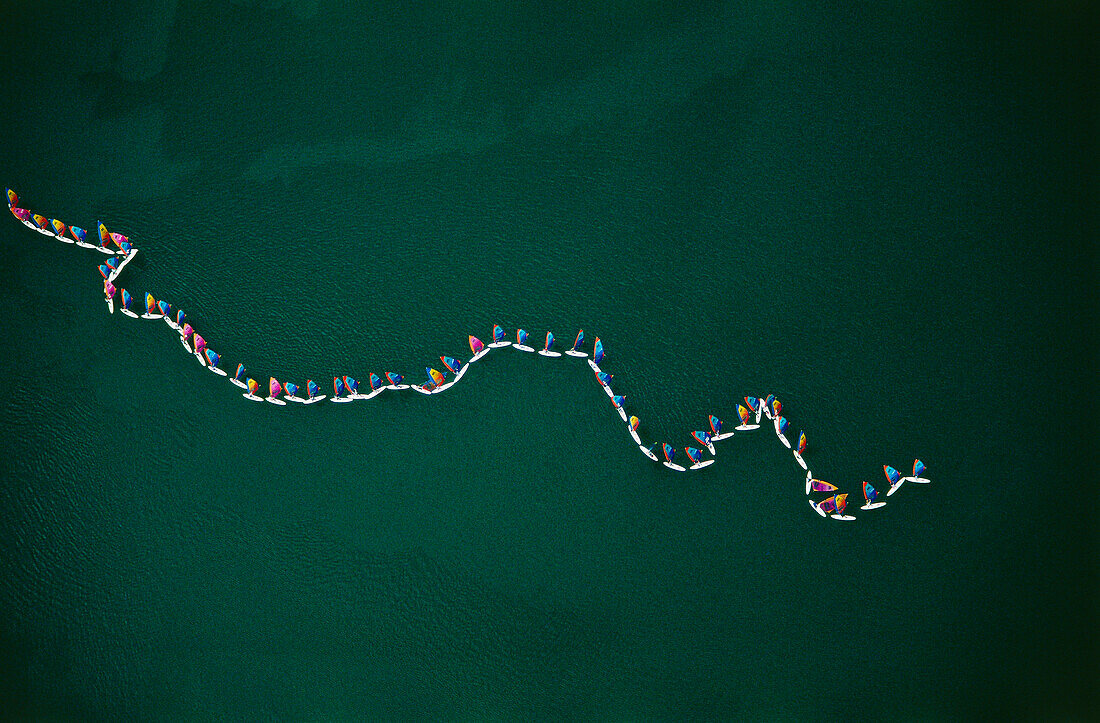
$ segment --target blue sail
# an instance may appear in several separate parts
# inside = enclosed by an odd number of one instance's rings
[[[547,332],[545,346],[545,350],[549,351],[552,347],[554,342],[554,337],[551,332]]]
[[[711,415],[709,418],[709,422],[712,430],[712,434],[717,435],[721,433],[722,423],[720,419],[715,416]]]
[[[604,357],[604,349],[601,341],[597,336],[594,346],[594,356],[593,360],[596,365],[601,363]]]
[[[372,390],[376,390],[382,387],[383,385],[382,379],[375,373],[371,373],[369,380]]]
[[[695,440],[704,446],[708,445],[711,441],[710,435],[709,435],[704,431],[695,431],[691,433]]]
[[[528,332],[522,329],[517,329],[517,338],[518,344],[522,345],[526,345],[528,337],[529,337]]]
[[[605,372],[600,372],[596,375],[601,385],[607,386],[611,383],[613,376]]]
[[[621,395],[616,395],[612,397],[613,404],[616,408],[620,408],[624,405],[625,401],[625,396]]]
[[[584,334],[583,329],[578,331],[573,347],[572,347],[574,351],[579,351],[583,343],[584,338]]]
[[[165,316],[170,318],[171,308],[167,302],[162,300],[158,302],[158,308],[161,314]]]
[[[779,421],[779,430],[780,434],[785,434],[789,426],[788,422],[785,417],[780,416],[778,419]]]
[[[358,381],[351,377],[345,376],[344,379],[345,387],[353,394],[357,394],[358,386]]]
[[[492,332],[493,334],[493,342],[499,342],[505,339],[505,333],[503,329],[498,325],[494,325]]]
[[[203,351],[211,367],[217,367],[220,360],[220,356],[215,352],[208,348]]]
[[[393,372],[387,372],[385,375],[388,382],[395,386],[401,384],[403,380],[403,376],[397,373]]]
[[[663,443],[663,452],[666,459],[669,463],[673,462],[675,456],[675,452],[672,446],[666,443]]]
[[[926,469],[926,467],[922,461],[918,459],[915,459],[913,467],[913,477],[920,478],[923,473]]]
[[[341,378],[335,376],[334,381],[334,388],[335,396],[339,397],[344,390],[344,384]]]
[[[235,373],[235,377],[237,380],[244,381],[245,368],[243,363],[239,363]]]
[[[693,461],[693,462],[698,463],[702,461],[702,457],[701,452],[699,449],[692,447],[686,447],[685,450],[688,455]]]
[[[185,313],[181,310],[177,310],[176,319],[176,324],[181,327],[182,327],[185,322]]]
[[[284,390],[288,396],[296,396],[299,389],[297,385],[292,382],[285,382],[283,386],[284,386]]]
[[[124,289],[122,291],[122,308],[128,310],[133,302],[132,296]]]
[[[319,386],[311,380],[307,381],[307,393],[310,399],[314,397],[320,392]]]

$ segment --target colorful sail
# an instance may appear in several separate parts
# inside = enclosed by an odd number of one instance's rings
[[[56,219],[51,219],[50,224],[54,231],[56,235],[61,236],[65,233],[67,227],[64,223]]]
[[[815,492],[829,492],[837,490],[836,486],[830,483],[816,479],[811,479],[811,490]]]
[[[98,228],[100,240],[100,247],[105,247],[109,245],[111,241],[110,235],[105,225],[101,221],[98,225]]]
[[[9,188],[7,191],[7,196],[9,205],[9,209],[10,208],[18,204],[18,198],[14,191]]]
[[[338,377],[334,377],[334,382],[333,384],[335,396],[338,397],[343,393],[344,389],[344,385],[342,379]]]
[[[27,209],[17,208],[11,208],[12,214],[18,218],[23,221],[30,222],[30,213]]]
[[[745,425],[749,424],[750,420],[750,414],[749,410],[746,406],[738,404],[738,413],[741,423]]]
[[[920,478],[923,473],[926,469],[926,467],[922,461],[916,458],[913,465],[913,477]]]
[[[343,379],[345,387],[350,394],[358,394],[358,381],[352,377],[344,376]]]
[[[874,502],[878,495],[877,491],[869,482],[863,481],[862,486],[863,492],[867,503]]]
[[[210,349],[205,349],[204,354],[211,367],[217,367],[220,361],[220,357],[217,353]]]
[[[86,231],[79,227],[74,226],[70,226],[69,229],[71,235],[77,242],[85,243],[86,235]]]
[[[503,341],[505,337],[505,333],[503,329],[498,325],[494,325],[492,330],[493,338],[493,342],[499,342]]]
[[[116,292],[116,288],[108,281],[104,281],[104,290],[105,294],[108,299],[113,299]]]
[[[674,458],[675,454],[673,447],[667,443],[663,443],[663,451],[665,458],[667,462],[672,463]]]
[[[128,242],[124,242],[120,244],[120,248],[124,255],[128,255],[131,253],[133,246]]]
[[[250,377],[247,381],[247,386],[250,394],[254,396],[256,395],[260,388],[259,383],[255,380]]]
[[[380,389],[383,385],[382,379],[375,373],[371,373],[369,379],[369,383],[372,390]]]
[[[170,318],[171,312],[171,307],[167,302],[162,300],[158,302],[157,306],[161,314],[165,316]]]
[[[781,402],[777,399],[773,399],[771,406],[773,413],[777,415],[781,412],[782,406]]]
[[[269,380],[269,397],[275,398],[279,396],[282,392],[282,387],[280,383],[272,376]]]
[[[200,352],[206,348],[206,343],[203,337],[195,332],[193,342],[196,353]]]
[[[181,326],[182,327],[185,322],[185,313],[181,310],[177,310],[176,318],[176,322],[177,326]]]
[[[583,343],[584,338],[584,334],[583,330],[579,330],[574,342],[572,349],[575,351],[579,351]]]
[[[612,397],[613,405],[617,408],[621,408],[625,403],[625,396],[621,395],[616,395]]]
[[[774,395],[769,394],[767,398],[763,402],[765,407],[770,410],[775,399]]]
[[[476,337],[471,335],[469,338],[469,343],[472,353],[476,355],[483,351],[485,347],[484,343]]]
[[[117,257],[112,256],[105,261],[105,264],[113,270],[117,270],[120,263]]]
[[[900,473],[894,468],[888,465],[883,465],[883,469],[886,476],[892,486],[897,484],[900,481],[901,477]]]
[[[704,431],[693,431],[692,434],[693,438],[703,446],[707,446],[711,441],[711,436]]]
[[[235,379],[243,381],[245,370],[243,363],[239,363],[234,376]]]
[[[797,450],[800,455],[805,451],[807,444],[807,440],[806,436],[804,432],[800,432],[799,440]]]
[[[846,502],[848,495],[846,492],[845,494],[841,494],[834,497],[834,503],[837,513],[843,513],[846,508]]]
[[[602,386],[609,386],[614,376],[605,372],[597,372],[596,376]]]
[[[426,367],[426,372],[434,385],[441,385],[445,382],[445,378],[443,374],[434,368]]]
[[[780,434],[785,434],[789,426],[788,422],[785,417],[780,416],[778,419],[778,428]]]
[[[716,436],[720,434],[721,432],[722,423],[720,419],[715,416],[711,415],[709,417],[709,423],[712,431],[712,435]]]
[[[156,300],[151,294],[147,292],[146,301],[146,309],[147,313],[152,314],[156,313]]]
[[[50,225],[48,219],[38,214],[33,214],[32,217],[33,220],[36,225],[43,230],[50,230]]]
[[[188,323],[186,323],[183,328],[183,334],[184,338],[189,338],[194,332],[193,327]]]
[[[640,421],[637,416],[631,416],[629,420],[630,429],[633,431],[637,431]]]
[[[286,382],[284,387],[286,394],[292,397],[296,396],[299,389],[297,385],[292,382]]]
[[[122,249],[122,244],[129,242],[128,237],[121,234],[111,232],[110,235],[111,239],[119,249]]]
[[[593,360],[596,365],[600,364],[604,357],[604,349],[601,341],[598,336],[595,341],[594,348],[594,353]]]
[[[549,351],[552,347],[554,342],[554,337],[551,332],[547,332],[546,337],[545,346],[545,350]]]
[[[445,367],[452,373],[457,373],[460,369],[462,363],[457,359],[447,356],[441,356],[440,358]]]
[[[124,289],[122,289],[122,303],[123,309],[129,310],[132,303],[133,299],[130,293]]]
[[[517,329],[517,343],[520,345],[525,345],[527,341],[529,335],[526,331],[522,329]]]
[[[98,265],[98,269],[102,276],[105,280],[109,278],[112,269],[104,264]]]
[[[387,372],[385,376],[388,382],[393,385],[396,386],[401,384],[403,380],[403,376],[397,373],[391,372]]]
[[[311,380],[307,380],[307,394],[310,399],[314,398],[320,391],[319,387],[316,383]]]
[[[694,463],[698,463],[702,461],[702,455],[700,450],[696,448],[692,447],[685,447],[685,450],[688,456],[692,459]]]
[[[818,506],[821,510],[827,514],[832,513],[836,511],[836,501],[835,497],[831,497],[822,501]]]

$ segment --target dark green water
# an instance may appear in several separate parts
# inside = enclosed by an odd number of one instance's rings
[[[487,336],[493,322],[570,339],[578,327],[605,340],[610,370],[647,438],[684,445],[712,411],[732,422],[741,395],[776,392],[795,428],[807,430],[813,471],[858,495],[858,483],[921,456],[935,484],[904,487],[885,508],[847,525],[820,520],[804,503],[801,473],[770,434],[733,438],[706,472],[675,476],[639,456],[584,363],[497,352],[441,397],[385,394],[373,403],[280,408],[243,402],[233,386],[199,369],[165,326],[105,314],[94,254],[1,222],[0,323],[5,341],[0,523],[0,713],[32,717],[563,717],[918,718],[1087,715],[1086,683],[1097,670],[1093,469],[1095,261],[1093,84],[1079,65],[1089,32],[1077,7],[976,9],[970,3],[840,7],[608,4],[365,6],[321,3],[164,3],[4,3],[2,177],[32,210],[92,229],[99,218],[143,249],[119,283],[180,305],[216,350],[262,379],[419,370],[445,353],[467,358],[466,334]]]

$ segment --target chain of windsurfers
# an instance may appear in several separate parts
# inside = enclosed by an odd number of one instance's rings
[[[489,345],[471,334],[468,339],[472,356],[466,363],[447,355],[439,357],[444,371],[426,366],[426,382],[409,384],[398,372],[371,373],[368,378],[369,392],[360,393],[359,381],[348,375],[333,377],[333,396],[322,394],[319,385],[309,378],[304,386],[270,377],[266,396],[261,396],[261,384],[248,375],[243,363],[238,364],[232,378],[220,367],[221,357],[189,323],[184,312],[146,292],[143,314],[132,310],[134,299],[126,289],[114,286],[114,281],[138,251],[125,235],[109,232],[103,223],[98,223],[99,245],[88,242],[86,230],[19,208],[16,193],[7,189],[9,209],[16,218],[31,229],[69,243],[93,249],[110,256],[99,268],[109,312],[113,313],[116,295],[120,298],[122,314],[135,318],[162,320],[179,334],[181,345],[205,367],[245,390],[243,398],[285,407],[288,402],[310,405],[327,399],[338,404],[374,398],[386,390],[408,390],[427,395],[441,393],[459,381],[469,367],[495,349],[507,347],[526,353],[537,353],[529,344],[530,336],[525,329],[517,329],[514,341],[509,340],[502,326],[494,325]],[[848,522],[856,517],[846,513],[848,493],[839,493],[837,486],[814,477],[804,458],[808,437],[801,431],[795,448],[787,437],[789,422],[781,413],[783,405],[773,394],[763,398],[748,396],[736,407],[741,424],[724,433],[722,420],[711,414],[707,420],[711,431],[697,430],[690,434],[698,447],[689,445],[683,448],[692,465],[685,467],[675,462],[676,449],[667,442],[660,443],[665,467],[675,471],[701,470],[714,463],[717,450],[714,443],[731,438],[735,432],[758,431],[766,416],[779,441],[792,452],[796,463],[806,472],[805,489],[811,507],[821,516]],[[613,375],[599,367],[606,355],[600,337],[594,339],[592,358],[583,349],[586,334],[580,329],[565,355],[585,359],[641,452],[654,462],[661,462],[656,453],[657,443],[644,444],[639,434],[639,417],[626,415],[626,396],[615,394],[612,388]],[[913,476],[904,477],[891,465],[882,465],[888,484],[886,497],[894,494],[904,482],[927,483],[924,464],[918,459],[913,462]],[[860,509],[871,510],[883,507],[879,491],[864,480],[861,487],[866,502]],[[554,348],[555,336],[547,331],[543,347],[537,354],[547,357],[562,357]],[[829,496],[816,500],[811,496],[824,493]],[[703,450],[710,452],[711,459],[703,458]]]

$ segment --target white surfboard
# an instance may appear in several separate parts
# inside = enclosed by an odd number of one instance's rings
[[[796,450],[792,450],[795,458],[798,463],[802,469],[807,470],[808,468],[807,464],[803,458]]]
[[[709,460],[705,460],[701,462],[693,464],[689,469],[696,470],[704,468],[713,464],[716,460],[711,459]]]
[[[639,449],[649,458],[654,461],[659,461],[658,456],[647,447],[643,445],[639,444]]]
[[[833,519],[844,521],[852,521],[856,519],[854,516],[848,515],[844,515],[832,514],[829,516]]]
[[[891,485],[887,492],[887,496],[892,496],[903,484],[905,481],[904,477],[895,485]]]
[[[167,325],[174,330],[179,331],[180,327],[173,321],[167,317],[163,317],[165,320]]]
[[[301,403],[305,403],[305,400],[297,396],[289,395],[284,395],[283,399],[290,402]]]
[[[712,442],[707,444],[706,446],[712,455],[716,454],[716,450]],[[712,439],[713,441],[713,436]]]
[[[325,400],[327,397],[327,395],[318,395],[304,400],[303,399],[303,404],[313,404]]]
[[[581,358],[587,358],[587,353],[579,351],[573,349],[569,349],[564,353],[570,356]]]
[[[472,363],[477,361],[481,359],[489,353],[489,348],[484,348],[481,352],[472,357],[467,363]]]
[[[412,385],[404,384],[396,384],[398,385],[390,384],[385,386],[384,389],[397,390],[401,390],[410,389]]]
[[[628,421],[628,419],[627,414],[623,408],[619,407],[620,408],[616,408],[623,422]]]
[[[228,380],[235,385],[241,388],[247,389],[247,384],[235,378],[231,378]]]
[[[932,481],[926,478],[920,477],[915,477],[910,476],[906,477],[902,477],[902,481],[905,481],[920,484],[928,484]]]
[[[522,345],[517,343],[518,344],[513,344],[513,348],[520,351],[524,352],[533,353],[535,350],[531,347],[526,345]]]
[[[609,398],[615,396],[613,391],[610,387],[605,385],[601,385]]]
[[[105,300],[109,310],[109,313],[113,314],[114,312],[114,305],[113,298],[109,298]]]
[[[488,348],[499,348],[512,345],[512,342],[508,341],[502,341],[498,342],[493,342],[487,345]]]
[[[547,357],[560,357],[562,353],[551,351],[545,350],[539,350],[537,354]]]
[[[55,236],[55,234],[51,231],[46,230],[41,228],[33,224],[30,226],[40,233],[44,235]]]
[[[140,318],[145,319],[149,319],[154,320],[163,318],[163,314],[155,313],[157,314],[143,313]]]
[[[734,436],[734,432],[726,432],[710,437],[714,441],[720,441],[728,439]]]
[[[241,396],[251,401],[262,402],[263,398],[254,395],[250,393],[246,393]]]
[[[193,354],[202,366],[208,366],[208,362],[204,354],[200,353],[196,351]]]
[[[128,316],[132,318],[139,318],[139,315],[129,309],[120,309],[120,313]]]
[[[59,235],[60,234],[54,234],[59,240],[65,243],[70,244],[74,244],[75,240],[64,236],[63,234]]]
[[[677,471],[686,471],[686,468],[681,465],[674,463],[666,462],[662,463],[668,468]]]
[[[264,401],[275,405],[282,406],[286,406],[286,402],[280,399],[268,396],[264,398]]]
[[[97,248],[96,245],[86,242],[75,241],[76,245],[85,248],[89,248],[93,249]]]
[[[209,370],[214,373],[221,376],[227,376],[227,372],[217,367],[209,366]]]
[[[807,475],[805,485],[805,491],[806,495],[811,494],[811,490],[812,478],[808,473]]]
[[[778,438],[781,442],[786,448],[791,449],[791,444],[789,440],[783,435],[779,434]]]
[[[431,394],[431,391],[423,388],[419,386],[411,386],[410,388],[415,391],[422,394],[429,395]]]
[[[755,421],[758,425],[761,421],[762,417],[763,402],[758,402],[758,405],[755,411]]]
[[[181,343],[188,353],[193,353],[192,347],[190,345],[187,339],[181,335],[180,340]]]
[[[441,385],[436,386],[431,392],[433,394],[438,393],[444,391],[448,389],[452,386],[454,382],[448,382]]]
[[[366,399],[371,399],[377,396],[387,389],[387,387],[383,386],[377,389],[373,390],[362,398]]]
[[[879,508],[884,506],[888,503],[882,502],[875,502],[873,503],[868,503],[862,506],[861,505],[861,509],[866,510],[870,510]]]
[[[759,429],[760,425],[758,424],[743,424],[735,427],[735,430],[740,431],[750,431],[754,430]]]
[[[468,367],[466,365],[462,365],[457,373],[454,378],[453,383],[458,382],[466,372]]]
[[[116,255],[116,251],[111,249],[110,247],[97,246],[95,247],[98,251],[107,255]]]
[[[109,280],[113,281],[122,271],[125,267],[137,254],[138,249],[132,249],[130,253],[124,257],[118,268],[111,273]]]
[[[600,373],[601,370],[597,363],[592,360],[593,359],[588,359],[587,362],[591,369],[596,373]]]
[[[330,401],[336,403],[349,403],[355,400],[350,397],[337,397],[333,396],[335,397],[330,398]]]
[[[819,507],[819,505],[812,500],[809,500],[809,504],[814,510],[818,514],[823,518],[828,515]]]
[[[637,444],[641,444],[640,438],[637,432],[634,430],[628,428],[628,431],[631,437]]]

